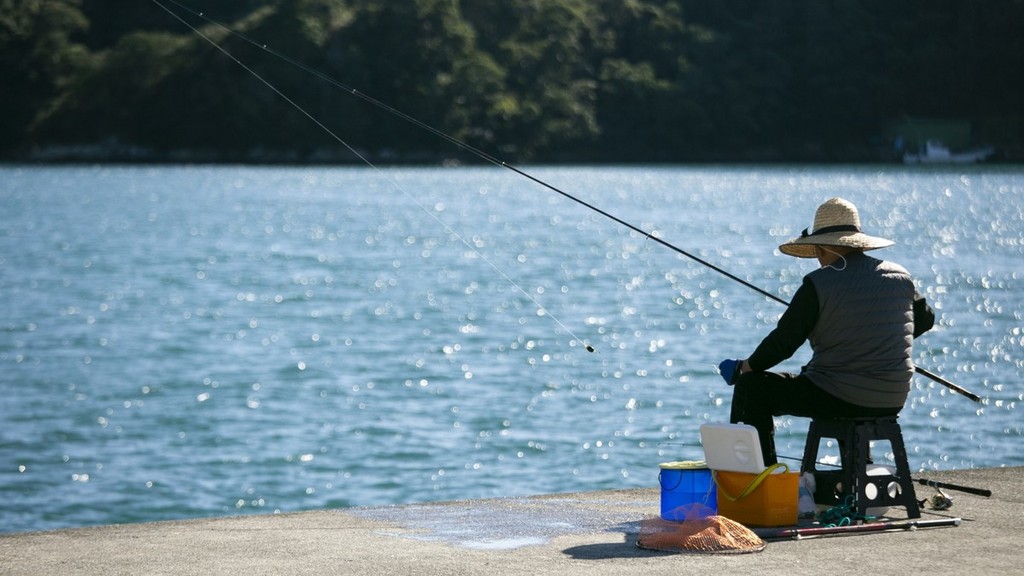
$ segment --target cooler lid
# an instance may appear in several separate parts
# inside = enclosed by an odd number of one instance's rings
[[[703,446],[707,465],[710,469],[715,470],[760,474],[765,468],[764,461],[757,431],[753,426],[742,424],[705,424],[700,427],[701,442]]]

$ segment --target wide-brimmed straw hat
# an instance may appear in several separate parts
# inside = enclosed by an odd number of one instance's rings
[[[841,198],[832,198],[821,204],[816,211],[813,227],[802,232],[801,236],[794,238],[779,246],[779,250],[785,254],[802,258],[812,258],[816,256],[814,246],[837,246],[869,250],[891,246],[895,243],[883,238],[870,236],[861,232],[861,225],[857,208],[850,202]]]

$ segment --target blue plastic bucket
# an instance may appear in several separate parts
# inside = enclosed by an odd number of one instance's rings
[[[659,481],[661,488],[661,519],[673,521],[681,521],[691,518],[706,517],[717,513],[717,490],[710,470],[704,461],[663,462],[660,466]]]

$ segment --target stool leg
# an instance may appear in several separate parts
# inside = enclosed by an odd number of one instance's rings
[[[841,498],[841,503],[845,504],[848,497],[852,495],[856,500],[859,486],[858,479],[858,471],[863,468],[862,457],[863,451],[858,426],[850,425],[845,428],[843,438],[839,439],[842,465],[842,482],[843,490]]]
[[[853,434],[855,439],[856,453],[852,468],[854,482],[855,508],[858,515],[865,516],[870,503],[867,493],[867,488],[870,483],[867,473],[867,468],[870,457],[870,443],[877,435],[872,423],[860,422],[854,426]]]
[[[879,420],[881,421],[859,422],[856,428],[859,452],[856,465],[856,485],[857,512],[865,515],[868,508],[879,506],[904,506],[909,518],[920,518],[920,512],[910,475],[909,466],[900,428],[896,420]],[[896,470],[894,474],[869,476],[867,471],[868,461],[866,457],[871,440],[884,440],[889,442],[895,459]],[[869,487],[875,490],[874,498],[869,498],[867,491]],[[897,494],[890,495],[889,489],[895,483]]]
[[[813,474],[817,472],[816,466],[820,439],[815,421],[812,420],[809,426],[805,448],[801,464],[801,474],[809,472]]]
[[[818,459],[820,455],[820,443],[823,438],[835,439],[841,447],[844,443],[843,437],[844,427],[842,423],[812,420],[808,430],[808,436],[806,441],[804,455],[801,465],[801,473],[809,472],[813,474],[815,481],[815,489],[813,497],[816,504],[835,505],[838,500],[836,492],[836,485],[842,485],[844,489],[848,489],[850,485],[843,475],[843,471],[824,470],[818,469]],[[840,452],[841,463],[844,457]]]
[[[901,491],[901,500],[907,511],[908,518],[920,518],[920,511],[912,481],[909,465],[900,427],[897,422],[892,422],[893,432],[889,437],[893,449],[896,466],[896,473]]]

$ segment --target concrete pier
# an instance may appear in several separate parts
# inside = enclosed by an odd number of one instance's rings
[[[949,491],[955,503],[948,511],[923,510],[922,520],[961,517],[960,526],[906,531],[770,542],[764,551],[749,554],[705,555],[663,553],[640,549],[635,545],[640,520],[658,515],[660,492],[657,488],[394,506],[160,522],[0,535],[0,575],[302,575],[306,574],[409,575],[607,575],[708,574],[815,575],[843,573],[881,574],[1024,574],[1021,552],[1024,540],[1024,467],[920,473],[914,477],[992,490],[990,498]],[[919,499],[935,493],[932,488],[915,485]],[[890,516],[905,519],[902,509],[894,508]]]

